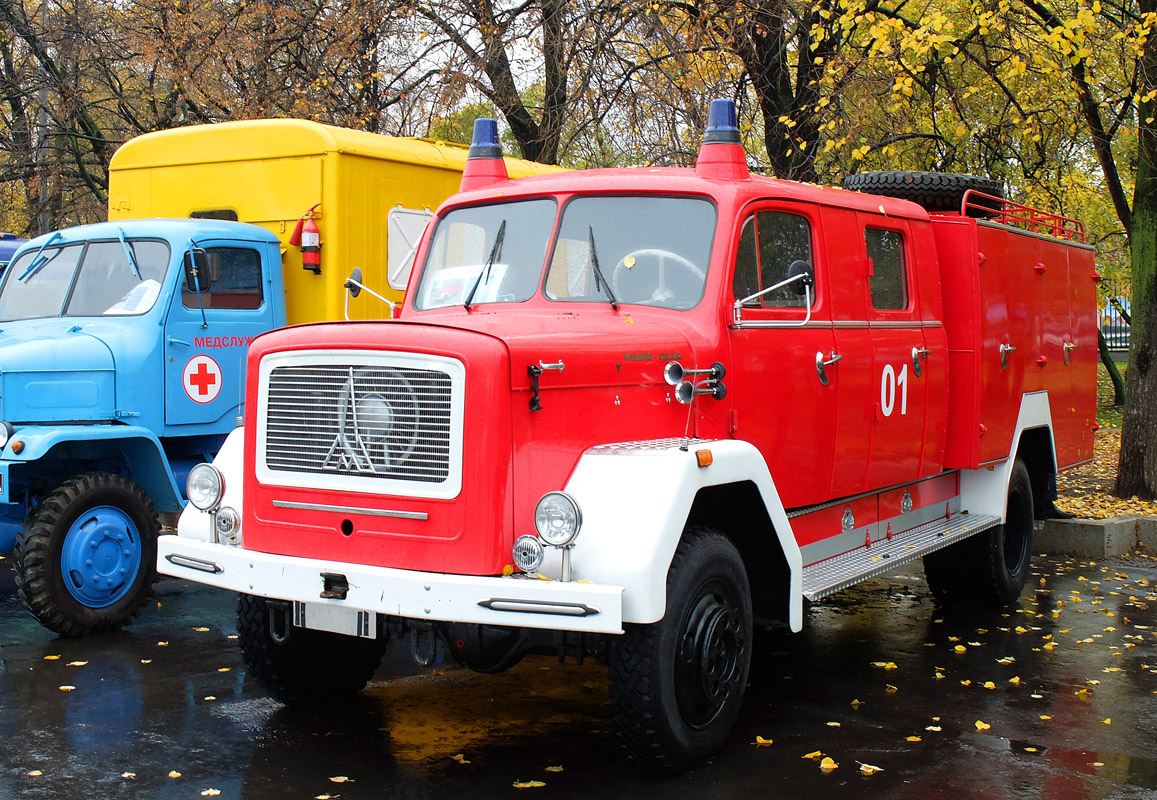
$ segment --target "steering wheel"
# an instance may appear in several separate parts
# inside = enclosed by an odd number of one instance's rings
[[[667,275],[668,264],[673,264],[685,271],[701,286],[706,277],[704,271],[682,255],[661,248],[641,248],[627,254],[621,258],[614,268],[612,275],[612,286],[616,297],[623,302],[646,303],[674,307],[675,293],[668,284]],[[648,300],[640,300],[625,296],[620,285],[625,282],[626,271],[636,268],[639,257],[650,257],[658,260],[657,283]],[[653,273],[647,272],[648,277]]]

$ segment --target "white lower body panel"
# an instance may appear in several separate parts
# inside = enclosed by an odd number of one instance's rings
[[[268,554],[172,535],[158,537],[158,572],[232,591],[281,600],[326,605],[424,621],[453,622],[594,633],[622,634],[622,587],[587,583],[551,581],[522,577],[494,577],[428,573]],[[323,573],[340,573],[348,582],[348,592],[344,600],[320,598],[325,584]]]

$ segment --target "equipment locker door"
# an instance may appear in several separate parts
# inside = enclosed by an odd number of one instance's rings
[[[817,368],[817,361],[831,361],[834,345],[826,287],[827,279],[819,234],[819,216],[816,209],[804,205],[769,203],[750,207],[742,217],[737,230],[733,285],[735,301],[742,301],[787,279],[794,263],[797,271],[807,266],[813,284],[804,295],[801,280],[746,301],[739,310],[739,320],[729,328],[732,356],[727,375],[733,436],[755,443],[763,454],[785,507],[799,507],[828,499],[835,451],[836,376],[841,365],[837,363]]]

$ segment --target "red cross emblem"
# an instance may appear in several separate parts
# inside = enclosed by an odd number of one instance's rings
[[[199,355],[190,359],[184,367],[183,376],[183,388],[188,397],[196,403],[203,404],[212,402],[220,393],[222,381],[221,369],[215,360],[208,356]]]

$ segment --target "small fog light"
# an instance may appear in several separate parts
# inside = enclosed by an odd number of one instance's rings
[[[225,488],[223,476],[217,468],[207,463],[202,463],[193,467],[188,476],[186,484],[186,493],[190,503],[200,510],[213,510],[220,502]]]
[[[543,562],[544,555],[544,548],[542,544],[536,537],[529,535],[523,535],[516,540],[513,547],[513,561],[516,567],[523,572],[529,574],[535,574]]]
[[[239,513],[231,507],[222,507],[215,513],[215,525],[219,541],[229,546],[240,547],[243,542],[240,529],[241,521]]]
[[[581,512],[575,500],[565,493],[559,492],[550,492],[543,496],[538,503],[535,512],[535,527],[540,537],[546,544],[556,547],[563,547],[572,543],[578,535],[582,521]]]

